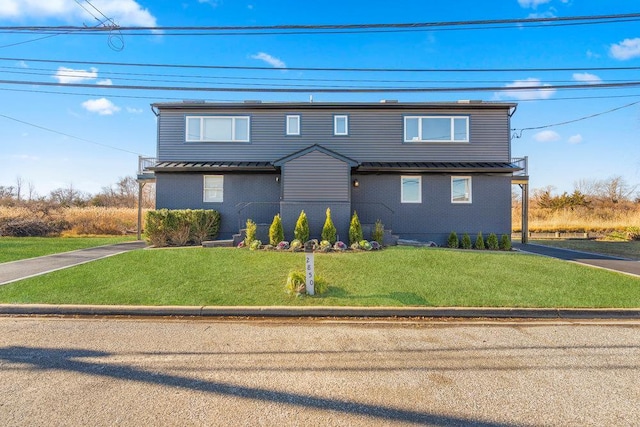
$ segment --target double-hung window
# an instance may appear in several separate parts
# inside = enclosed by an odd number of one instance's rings
[[[300,130],[301,126],[300,125],[300,115],[287,115],[286,118],[286,135],[300,135],[301,131]]]
[[[223,202],[223,193],[224,175],[204,175],[204,181],[203,202]]]
[[[401,203],[420,203],[422,202],[421,198],[422,194],[421,183],[421,176],[401,176]]]
[[[334,118],[334,135],[339,136],[347,136],[348,134],[348,116],[346,115],[335,115]]]
[[[250,142],[250,118],[247,116],[186,116],[186,141],[191,142]]]
[[[404,116],[404,142],[469,142],[469,116]]]
[[[471,177],[467,176],[455,176],[451,178],[451,203],[472,203],[472,181]]]

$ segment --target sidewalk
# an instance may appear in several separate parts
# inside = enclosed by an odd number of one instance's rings
[[[135,241],[83,249],[67,252],[15,261],[0,264],[0,285],[8,284],[20,280],[41,275],[54,271],[82,264],[99,259],[108,257],[129,251],[145,247],[146,243],[142,241]]]
[[[640,277],[640,261],[631,260],[617,257],[583,252],[540,245],[528,243],[530,244],[513,243],[513,247],[523,252],[541,255],[558,259],[575,262],[591,266],[619,272]]]

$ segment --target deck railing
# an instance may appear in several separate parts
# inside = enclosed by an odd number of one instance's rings
[[[148,168],[154,167],[157,163],[157,158],[153,157],[149,157],[139,156],[138,161],[138,175],[142,175],[146,173],[151,173],[150,169]]]
[[[526,155],[525,157],[519,158],[513,158],[511,159],[511,163],[515,165],[520,168],[522,169],[514,172],[515,177],[516,176],[528,176],[528,158]]]

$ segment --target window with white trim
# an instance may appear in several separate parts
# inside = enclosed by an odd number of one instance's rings
[[[191,142],[250,142],[250,118],[247,116],[186,116],[186,141]]]
[[[404,142],[469,142],[469,116],[404,116]]]
[[[401,203],[421,203],[422,190],[421,189],[421,176],[401,176]]]
[[[286,118],[286,135],[300,135],[300,115],[287,115]]]
[[[472,203],[472,178],[468,176],[455,176],[451,178],[451,203]]]
[[[335,115],[334,118],[334,135],[339,136],[344,136],[348,135],[348,116],[346,115]]]
[[[223,193],[224,175],[204,175],[204,181],[203,202],[223,202]]]

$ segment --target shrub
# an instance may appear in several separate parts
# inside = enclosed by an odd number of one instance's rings
[[[204,239],[217,236],[220,220],[220,216],[218,212],[213,210],[174,210],[163,209],[148,211],[145,216],[145,237],[148,242],[157,247],[161,247],[169,245],[174,245],[183,246],[190,242],[200,244]]]
[[[384,226],[380,219],[378,219],[375,224],[374,227],[372,234],[372,240],[375,241],[381,245],[383,244],[384,234]]]
[[[303,249],[303,244],[299,239],[295,239],[291,242],[290,246],[291,250],[295,252],[302,251]]]
[[[245,237],[245,246],[250,246],[253,241],[256,240],[257,226],[257,225],[253,220],[249,219],[248,218],[246,222]]]
[[[42,237],[58,235],[66,228],[66,223],[63,221],[48,221],[38,218],[14,218],[10,219],[4,219],[0,221],[0,236],[25,237]]]
[[[509,235],[505,234],[504,233],[501,237],[499,246],[501,250],[506,251],[510,251],[512,248],[510,237]]]
[[[294,235],[295,239],[305,243],[309,238],[309,227],[307,217],[303,209],[302,210],[296,223],[294,231]]]
[[[290,247],[290,243],[287,241],[282,241],[278,243],[276,247],[277,250],[288,250]]]
[[[371,248],[373,250],[378,250],[382,249],[382,245],[379,245],[381,244],[374,240],[370,242]]]
[[[261,248],[262,244],[262,242],[261,241],[256,239],[252,241],[249,247],[250,250],[256,250]]]
[[[343,242],[341,241],[337,241],[333,246],[334,250],[336,250],[343,251],[347,249],[347,245]]]
[[[488,236],[487,241],[487,248],[490,250],[498,250],[499,248],[499,242],[496,233],[492,233]]]
[[[324,225],[321,234],[321,239],[324,241],[328,241],[331,245],[335,243],[337,239],[337,230],[332,221],[330,208],[327,208],[326,213],[326,217]]]
[[[484,250],[485,248],[485,244],[482,232],[479,232],[476,239],[474,247],[479,250]]]
[[[364,250],[368,251],[372,250],[372,246],[370,242],[366,240],[360,240],[362,241],[358,242],[359,246]]]
[[[627,227],[625,231],[626,231],[628,239],[631,240],[640,240],[640,227],[632,226],[628,227]]]
[[[355,210],[350,223],[349,232],[349,241],[350,245],[360,242],[363,238],[362,228],[356,211]]]
[[[457,235],[453,230],[449,235],[447,243],[449,248],[458,248],[459,246],[459,240]]]
[[[331,251],[332,247],[332,243],[327,240],[322,240],[319,244],[319,245],[318,249],[323,252],[327,252]]]
[[[362,249],[359,243],[358,242],[354,242],[354,243],[350,245],[350,249],[355,250],[360,250]]]
[[[269,234],[270,244],[274,246],[278,245],[278,243],[284,241],[284,230],[282,224],[280,215],[276,214],[273,219],[272,223],[269,229]]]
[[[461,244],[461,248],[464,249],[472,249],[472,244],[471,239],[468,233],[464,233],[462,237]]]
[[[299,296],[306,294],[306,276],[304,272],[296,269],[288,274],[285,287],[288,294]],[[320,295],[326,292],[328,288],[328,284],[325,278],[319,275],[314,275],[314,292],[316,295]]]

